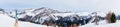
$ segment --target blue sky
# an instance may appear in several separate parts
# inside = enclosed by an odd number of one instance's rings
[[[21,9],[34,8],[46,7],[50,8],[61,11],[66,11],[79,12],[89,12],[100,11],[104,11],[102,12],[106,11],[110,11],[111,10],[117,13],[120,12],[119,9],[120,11],[120,0],[0,0],[0,8],[2,8],[6,10],[12,10],[18,8],[16,9]]]

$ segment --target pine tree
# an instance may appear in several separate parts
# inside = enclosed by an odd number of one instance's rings
[[[116,21],[116,17],[114,13],[112,13],[112,15],[110,19],[111,19],[111,23],[115,23]]]
[[[110,21],[111,13],[109,12],[106,16],[105,18],[108,23],[110,23]]]
[[[115,23],[116,21],[116,17],[114,13],[110,12],[109,12],[106,17],[106,19],[108,22],[109,23]]]

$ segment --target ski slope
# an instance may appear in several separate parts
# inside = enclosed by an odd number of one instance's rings
[[[100,20],[99,25],[95,25],[95,23],[91,23],[81,26],[78,27],[120,27],[120,20],[116,20],[118,21],[115,23],[109,23],[111,24],[107,23],[104,19],[103,21],[101,21]]]
[[[0,14],[0,27],[14,27],[15,19],[12,18],[7,15],[3,14]],[[27,22],[23,22],[19,21],[18,23],[18,27],[48,27],[44,25],[39,25]]]

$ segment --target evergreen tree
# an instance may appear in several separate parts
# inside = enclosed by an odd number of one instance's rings
[[[108,22],[109,23],[115,23],[116,21],[116,17],[114,13],[110,12],[109,12],[106,17],[106,19]]]
[[[116,21],[116,17],[114,13],[112,13],[112,15],[110,19],[111,19],[111,23],[115,23]]]

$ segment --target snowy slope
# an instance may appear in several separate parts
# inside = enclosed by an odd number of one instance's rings
[[[103,21],[101,21],[100,20],[99,25],[95,25],[94,23],[90,23],[86,25],[80,26],[78,27],[120,27],[119,24],[120,26],[120,20],[116,20],[118,21],[115,23],[110,23],[112,24],[107,23],[104,19]]]
[[[0,27],[14,27],[14,21],[16,21],[12,18],[4,14],[0,14]],[[26,22],[20,22],[19,20],[19,27],[48,27],[44,25],[37,25],[32,23]]]
[[[14,27],[14,22],[15,20],[5,15],[1,14],[0,15],[0,24],[1,26],[0,27]]]

